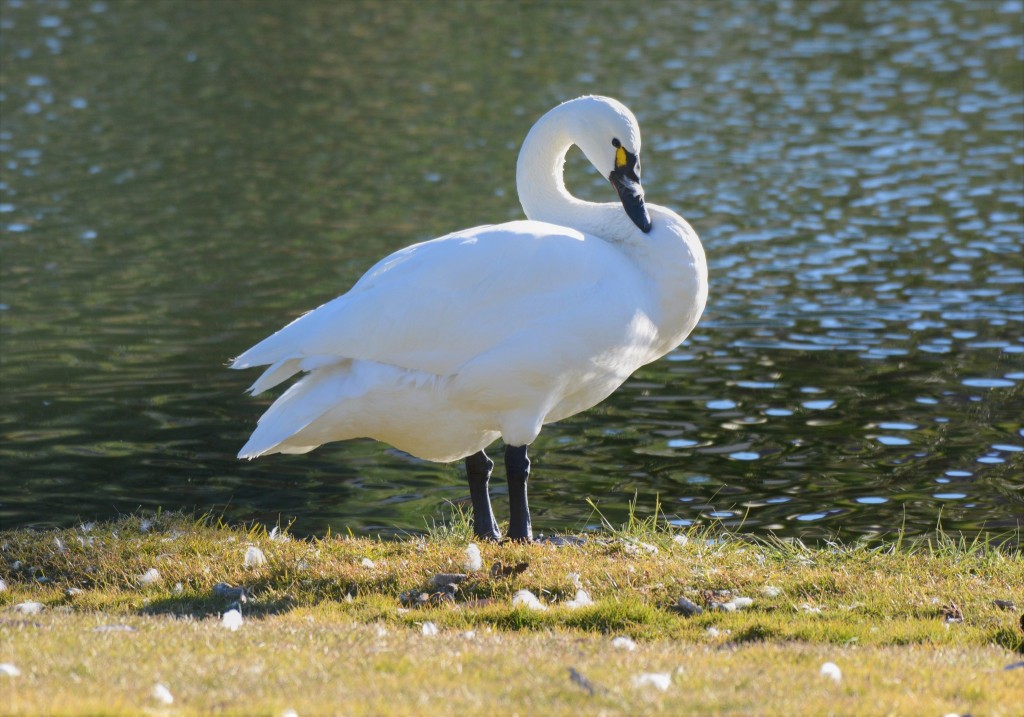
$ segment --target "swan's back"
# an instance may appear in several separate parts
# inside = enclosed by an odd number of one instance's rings
[[[284,360],[317,361],[336,359],[362,359],[442,375],[451,375],[470,360],[540,323],[558,322],[560,315],[580,303],[615,313],[617,305],[634,307],[643,292],[643,279],[615,247],[577,231],[538,222],[522,221],[467,230],[403,249],[378,263],[347,293],[301,317],[239,356],[233,364],[238,368],[276,364]],[[566,333],[583,341],[601,327],[561,320]]]

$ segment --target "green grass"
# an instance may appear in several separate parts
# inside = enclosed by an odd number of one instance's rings
[[[1024,655],[1019,611],[999,609],[992,600],[1009,600],[1024,607],[1024,560],[1017,550],[979,539],[970,543],[941,536],[930,541],[815,547],[700,531],[676,534],[654,519],[607,527],[580,547],[480,543],[484,569],[469,574],[451,601],[434,599],[419,607],[407,596],[427,592],[434,574],[462,572],[470,530],[464,515],[422,537],[390,542],[336,535],[308,540],[174,514],[147,520],[133,517],[84,529],[0,532],[0,574],[8,588],[0,594],[0,662],[17,666],[20,676],[0,676],[0,711],[6,714],[133,714],[152,709],[174,713],[283,714],[422,714],[439,711],[467,714],[632,714],[1014,713],[1024,670],[1003,670]],[[681,595],[704,607],[733,595],[753,598],[748,609],[686,617],[673,608]],[[221,626],[221,615],[233,605],[213,591],[220,582],[245,587],[244,624],[235,632]],[[665,691],[633,685],[633,676],[649,672],[669,672],[673,684]],[[512,605],[513,594],[522,589],[533,591],[549,609],[537,612]],[[150,694],[157,682],[168,686],[176,701],[164,708]],[[844,676],[838,684],[818,673],[824,661],[838,663]],[[567,608],[580,585],[595,602],[589,607]],[[246,567],[243,561],[250,546],[264,551],[266,564]],[[516,575],[493,575],[494,563],[528,566]],[[639,645],[633,652],[611,646],[615,636],[629,636]],[[568,677],[572,667],[593,683],[593,695]],[[37,614],[25,614],[15,606],[30,600],[46,606]],[[943,617],[955,603],[964,621],[950,624]],[[424,636],[423,623],[434,622],[440,634]],[[148,583],[140,576],[156,568],[160,579]]]

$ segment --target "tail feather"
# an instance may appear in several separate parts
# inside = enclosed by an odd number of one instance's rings
[[[305,317],[313,312],[307,312],[297,318],[281,329],[251,347],[234,359],[231,365],[231,369],[242,369],[265,365],[272,365],[291,358],[298,358],[301,354],[301,347],[303,343],[301,335],[296,336],[295,327]]]
[[[350,372],[347,364],[333,368],[322,368],[307,375],[293,385],[275,401],[259,420],[256,428],[248,441],[239,453],[239,458],[249,459],[275,452],[290,453],[303,453],[311,450],[324,441],[319,439],[311,446],[304,440],[289,441],[327,412],[336,407],[352,395],[355,387],[350,384]],[[281,370],[272,367],[268,373]]]
[[[248,392],[252,395],[257,395],[285,381],[300,371],[300,360],[295,358],[285,358],[275,363],[262,373],[258,379],[248,388]]]

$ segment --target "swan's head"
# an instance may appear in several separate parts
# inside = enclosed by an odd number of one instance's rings
[[[573,118],[573,140],[597,170],[612,183],[629,218],[645,233],[651,230],[651,219],[644,202],[644,191],[640,182],[640,133],[638,124],[632,112],[618,101],[607,97],[589,96],[570,101]]]

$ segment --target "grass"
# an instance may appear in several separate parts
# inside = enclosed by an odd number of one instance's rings
[[[675,533],[654,519],[609,527],[580,546],[479,544],[484,569],[470,572],[447,600],[430,583],[437,573],[463,573],[470,530],[464,515],[422,537],[390,542],[344,536],[298,539],[257,526],[241,527],[167,514],[65,530],[1,532],[0,661],[17,667],[19,676],[0,675],[0,710],[5,714],[221,713],[226,714],[420,714],[442,711],[464,714],[767,714],[934,713],[1013,714],[1018,707],[1024,670],[1003,668],[1024,658],[1019,609],[1000,609],[994,599],[1024,605],[1024,560],[1017,549],[982,540],[969,543],[941,536],[930,541],[811,548],[796,542],[758,540],[708,532]],[[239,606],[213,590],[218,582],[246,588],[248,600]],[[540,612],[512,604],[515,593],[529,589],[549,608]],[[667,673],[671,683],[666,691],[633,683],[642,673]],[[709,608],[734,596],[752,597],[752,606],[731,613]],[[221,614],[238,606],[245,620],[236,632],[222,626]],[[706,610],[689,618],[674,607],[682,595]],[[843,673],[839,682],[818,673],[824,662],[835,662]],[[581,587],[594,599],[590,607],[567,607]],[[165,706],[152,695],[155,684],[167,686],[175,701]],[[244,564],[249,548],[262,550],[266,562]],[[615,636],[629,636],[636,650],[613,647]],[[28,602],[45,606],[33,615],[16,606]],[[428,621],[439,634],[424,635]]]

